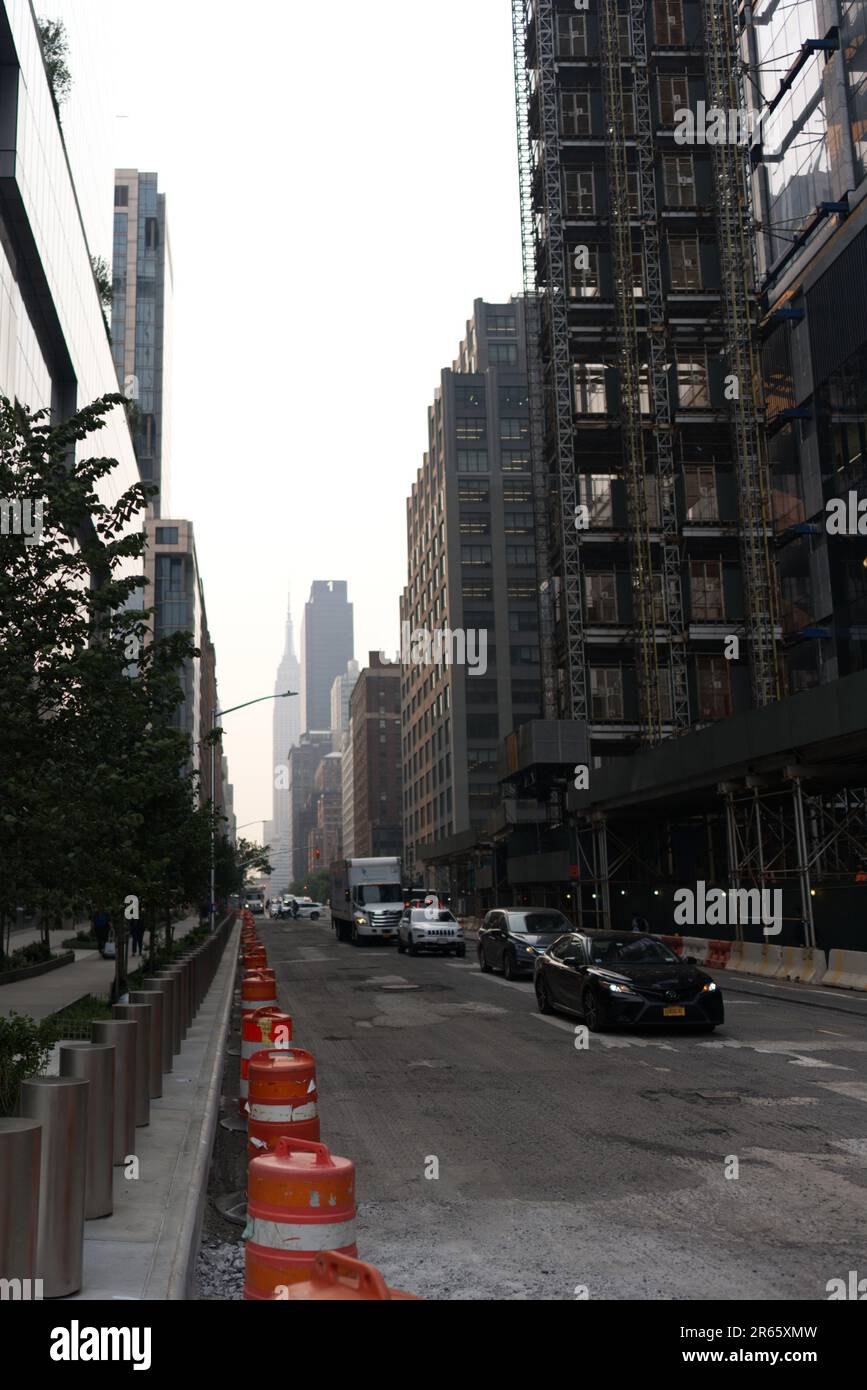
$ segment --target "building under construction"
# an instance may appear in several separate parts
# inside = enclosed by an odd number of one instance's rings
[[[781,621],[779,559],[768,451],[762,346],[768,307],[761,295],[754,199],[761,190],[763,97],[750,56],[754,22],[772,22],[776,1],[749,7],[721,0],[513,0],[523,245],[546,721],[520,729],[505,746],[504,804],[486,836],[449,865],[477,909],[515,896],[570,908],[589,925],[623,925],[638,911],[658,927],[671,929],[673,895],[679,886],[779,887],[785,909],[781,943],[855,944],[839,921],[867,911],[864,795],[867,742],[864,690],[860,675],[788,697],[789,655]]]

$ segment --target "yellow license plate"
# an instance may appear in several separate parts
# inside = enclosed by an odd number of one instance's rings
[[[684,1007],[676,1006],[671,1006],[663,1008],[663,1015],[666,1017],[684,1017],[686,1011]]]

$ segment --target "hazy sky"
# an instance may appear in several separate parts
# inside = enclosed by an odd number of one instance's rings
[[[224,708],[271,692],[282,645],[287,593],[291,590],[297,637],[312,579],[347,578],[355,612],[356,656],[399,646],[398,600],[406,572],[405,501],[426,444],[426,411],[443,366],[450,366],[476,297],[503,300],[520,290],[520,242],[509,0],[315,0],[147,0],[43,0],[37,11],[67,21],[74,89],[63,118],[92,252],[110,259],[115,166],[158,172],[167,203],[175,285],[171,508],[174,515],[193,519]],[[226,741],[238,824],[271,816],[271,704],[228,717]]]

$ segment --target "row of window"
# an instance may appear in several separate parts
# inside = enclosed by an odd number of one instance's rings
[[[608,187],[606,174],[603,168],[564,169],[564,211],[567,218],[579,218],[594,217],[601,208],[598,195],[600,190]],[[698,206],[695,157],[690,153],[678,154],[664,154],[661,159],[663,178],[663,200],[665,208],[693,208]],[[627,203],[632,216],[640,217],[642,210],[638,169],[626,170]]]
[[[658,47],[684,47],[687,41],[684,14],[683,0],[653,0],[653,37]],[[557,50],[560,57],[582,58],[591,56],[590,33],[587,13],[558,13],[556,17],[557,23]],[[632,23],[630,14],[620,13],[617,18],[621,51],[623,56],[631,56],[633,49]]]
[[[580,139],[603,135],[604,131],[597,129],[594,120],[594,104],[591,98],[591,87],[560,92],[560,130],[563,137]],[[679,113],[690,108],[689,78],[686,73],[672,75],[660,75],[657,80],[659,119],[662,127],[673,128],[677,123]],[[634,93],[628,88],[624,93],[624,111],[623,136],[633,137],[635,133],[635,116]],[[596,109],[601,111],[601,105],[597,104]]]
[[[700,243],[697,234],[670,234],[667,239],[670,289],[674,291],[700,290],[704,287],[703,281]],[[569,257],[570,274],[569,293],[572,299],[599,299],[602,291],[601,266],[602,257],[599,245],[584,245],[581,257],[576,254]],[[642,298],[645,293],[643,254],[639,248],[632,251],[632,281],[634,298]]]
[[[701,349],[690,348],[676,350],[674,365],[677,407],[681,409],[708,409],[712,408],[708,358],[707,352]],[[610,413],[607,373],[608,369],[604,363],[579,363],[574,366],[575,408],[577,414],[605,415]],[[640,410],[643,414],[650,415],[653,410],[650,388],[649,365],[642,362],[639,369]]]
[[[487,436],[487,422],[484,416],[457,417],[456,424],[456,436],[459,441],[478,442],[485,440]],[[529,440],[529,418],[502,418],[499,423],[499,437],[502,442]]]
[[[458,449],[457,454],[457,470],[459,474],[489,473],[491,468],[490,458],[487,449],[475,450]],[[530,455],[528,450],[506,450],[501,453],[500,468],[503,473],[529,472],[530,468]],[[525,437],[529,437],[529,429]]]
[[[726,619],[722,561],[692,561],[689,566],[691,619],[696,622],[720,622]],[[584,573],[585,619],[589,624],[618,624],[621,620],[616,574],[612,571]],[[662,575],[653,574],[653,588],[654,620],[661,623],[665,621],[665,607]]]
[[[501,413],[517,409],[527,409],[529,405],[529,388],[525,381],[498,388],[498,400]],[[474,409],[484,411],[486,407],[486,389],[484,385],[473,384],[461,385],[454,386],[455,403],[458,409]]]
[[[473,545],[461,547],[461,565],[466,566],[485,566],[492,564],[492,550],[490,546],[480,546]],[[506,563],[512,565],[521,565],[528,566],[535,565],[535,546],[506,546]]]
[[[697,717],[700,722],[709,722],[729,717],[732,713],[732,701],[730,679],[730,664],[721,656],[697,656],[695,660],[696,688],[698,704]],[[595,722],[606,723],[624,722],[624,673],[621,667],[590,666],[591,719]],[[659,681],[660,708],[664,722],[672,718],[671,688],[668,671],[662,670]]]
[[[720,517],[716,470],[713,466],[684,465],[683,470],[684,500],[684,524],[706,525],[719,523]],[[614,522],[614,486],[619,480],[619,475],[612,473],[584,475],[579,479],[579,493],[582,503],[587,506],[591,526],[612,526]],[[648,514],[651,525],[661,524],[661,513],[658,480],[654,475],[647,475],[645,482]]]
[[[490,499],[490,478],[460,478],[458,484],[458,498],[460,503],[487,503]],[[503,501],[507,504],[531,503],[533,499],[533,491],[531,479],[507,481],[503,483]]]

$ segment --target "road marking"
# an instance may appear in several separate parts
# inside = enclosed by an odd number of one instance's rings
[[[818,1032],[832,1036],[844,1037],[848,1035],[838,1032],[834,1030],[818,1029]]]
[[[867,1082],[853,1081],[840,1081],[838,1082],[830,1082],[814,1083],[825,1089],[847,1098],[855,1099],[867,1104]]]

